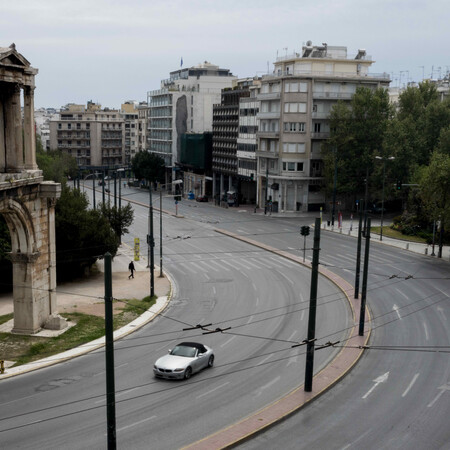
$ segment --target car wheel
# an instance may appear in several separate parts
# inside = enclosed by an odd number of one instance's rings
[[[211,355],[209,358],[208,363],[208,367],[213,367],[214,361],[214,355]]]
[[[187,367],[185,371],[184,378],[185,379],[189,379],[191,377],[192,373],[192,369],[191,367]]]

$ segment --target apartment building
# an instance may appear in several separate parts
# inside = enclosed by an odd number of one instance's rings
[[[256,98],[260,101],[259,118],[257,161],[257,179],[258,183],[257,202],[261,207],[272,201],[274,209],[281,211],[313,211],[325,206],[325,198],[321,189],[322,183],[322,175],[321,145],[329,136],[330,131],[328,119],[332,107],[338,100],[349,101],[359,85],[371,88],[388,87],[390,80],[388,74],[370,74],[369,69],[374,62],[365,50],[359,50],[355,56],[347,56],[347,47],[322,45],[314,46],[309,40],[301,52],[277,58],[273,73],[262,77],[260,91]]]
[[[149,119],[147,140],[148,144],[147,149],[163,158],[167,167],[174,173],[177,168],[176,163],[180,161],[181,143],[181,136],[186,133],[202,133],[206,131],[212,131],[212,118],[213,104],[220,102],[222,88],[231,87],[234,78],[229,69],[222,69],[217,66],[205,61],[204,63],[188,68],[180,69],[170,73],[170,78],[161,81],[161,89],[147,92],[147,101],[149,109]],[[175,180],[175,173],[170,175]]]
[[[213,129],[212,164],[213,176],[213,195],[219,194],[223,197],[226,192],[235,192],[238,196],[239,190],[237,175],[238,175],[237,142],[239,130],[239,102],[242,97],[249,97],[250,93],[248,86],[238,83],[231,88],[222,89],[221,100],[220,104],[213,105],[213,121],[212,125]]]
[[[60,110],[59,117],[50,121],[50,148],[64,151],[76,158],[78,166],[95,166],[112,167],[125,164],[124,149],[125,138],[124,131],[124,121],[119,110],[106,108],[102,109],[100,105],[88,101],[87,106],[70,104]]]

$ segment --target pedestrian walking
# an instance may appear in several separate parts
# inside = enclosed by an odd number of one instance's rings
[[[134,272],[135,270],[134,263],[131,261],[129,265],[130,274],[128,278],[131,279],[129,278],[134,278]]]

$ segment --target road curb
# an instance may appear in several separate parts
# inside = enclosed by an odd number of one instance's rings
[[[320,267],[319,272],[337,286],[343,293],[349,303],[352,312],[353,320],[344,346],[331,362],[314,376],[313,392],[305,392],[302,384],[286,395],[240,421],[183,448],[188,449],[205,450],[231,448],[236,446],[263,432],[297,412],[312,401],[318,398],[346,376],[360,359],[370,338],[370,327],[366,326],[365,336],[359,336],[355,311],[360,299],[354,299],[349,295],[353,288],[350,284],[340,277],[328,270]],[[222,234],[266,250],[310,268],[312,263],[302,261],[299,257],[225,230],[216,229],[215,231]],[[367,322],[370,326],[371,320],[370,311],[366,306]],[[350,348],[348,344],[351,340],[354,348]]]
[[[105,336],[95,340],[53,356],[20,366],[5,370],[5,374],[0,374],[0,381],[9,378],[31,372],[45,367],[49,367],[92,352],[105,346]],[[173,292],[173,282],[171,277],[167,272],[163,272],[169,282],[170,289],[167,296],[158,297],[155,304],[133,321],[118,330],[114,331],[114,341],[120,340],[151,322],[166,309],[172,298]]]

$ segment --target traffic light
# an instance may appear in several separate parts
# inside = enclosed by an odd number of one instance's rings
[[[402,186],[402,182],[399,180],[398,180],[396,185],[396,189],[399,190],[401,190]]]
[[[308,226],[302,226],[300,230],[300,234],[303,236],[308,236],[310,232],[310,227]]]
[[[253,181],[254,181],[254,173],[251,173],[250,176],[250,180]]]

